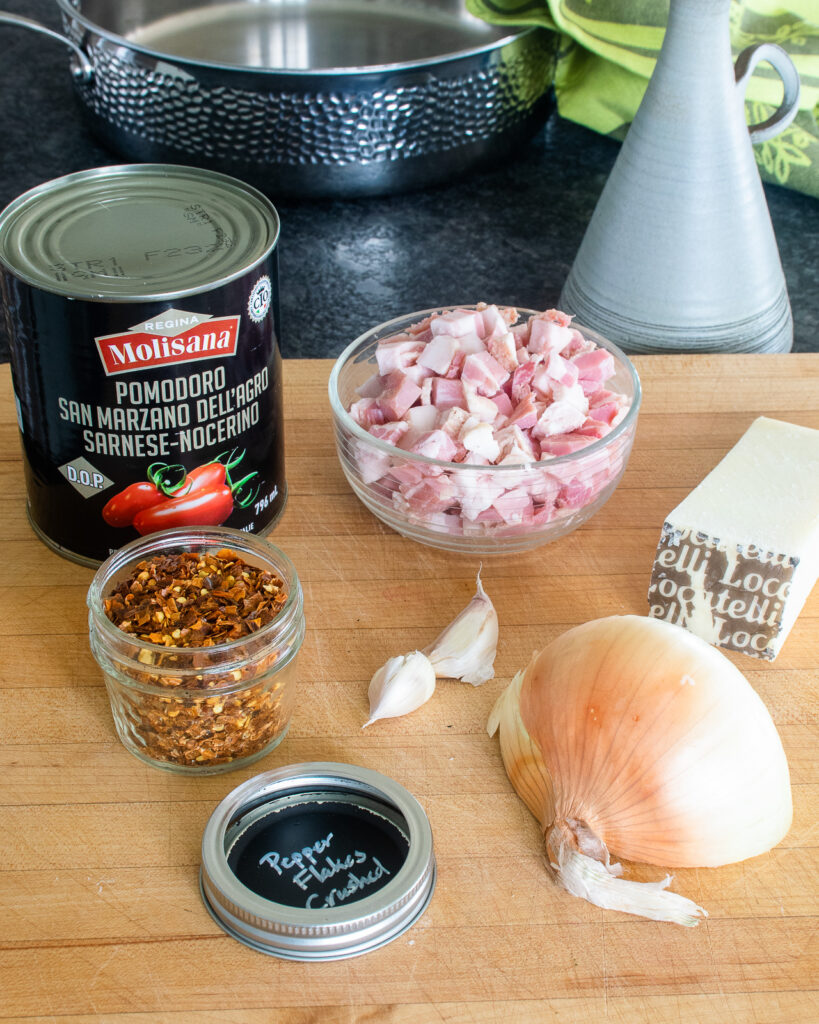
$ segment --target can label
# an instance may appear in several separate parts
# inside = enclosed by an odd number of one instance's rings
[[[71,299],[30,286],[7,274],[2,288],[12,336],[12,369],[25,455],[30,518],[38,532],[56,548],[82,561],[97,562],[138,535],[178,526],[223,525],[251,532],[265,531],[281,512],[285,499],[281,366],[278,347],[275,255],[273,251],[261,264],[238,279],[213,290],[168,303],[109,303]]]
[[[196,360],[235,355],[241,317],[235,316],[218,318],[179,310],[169,310],[160,317],[132,326],[127,333],[110,335],[95,339],[102,361],[105,373],[109,376],[157,366],[172,365]]]

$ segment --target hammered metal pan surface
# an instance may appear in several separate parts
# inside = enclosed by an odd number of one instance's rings
[[[106,0],[59,0],[67,42],[74,44],[73,68],[76,88],[93,131],[128,159],[194,164],[236,175],[274,195],[347,196],[395,192],[445,181],[481,163],[505,158],[539,127],[548,109],[556,36],[538,28],[510,34],[468,15],[461,0],[263,0],[259,1],[157,0],[116,4]]]

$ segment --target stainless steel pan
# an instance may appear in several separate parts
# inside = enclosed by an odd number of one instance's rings
[[[470,16],[460,0],[112,0],[59,0],[65,36],[27,19],[0,12],[0,22],[22,25],[55,37],[72,48],[71,66],[76,89],[93,131],[108,145],[130,159],[195,164],[234,174],[274,195],[347,196],[393,192],[440,182],[483,162],[507,157],[533,133],[545,115],[554,67],[555,36],[539,28],[510,34]]]

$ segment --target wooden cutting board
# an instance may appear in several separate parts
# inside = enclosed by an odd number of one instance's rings
[[[734,867],[678,871],[672,887],[708,909],[710,917],[694,930],[599,910],[555,887],[544,865],[540,831],[506,779],[496,743],[485,734],[486,717],[502,688],[535,650],[573,624],[610,613],[646,613],[648,579],[663,517],[713,466],[759,413],[819,428],[819,355],[782,356],[658,356],[635,359],[645,390],[636,441],[626,476],[610,502],[577,533],[528,554],[483,560],[483,581],[498,610],[501,629],[495,679],[480,688],[445,681],[419,712],[362,730],[369,676],[390,656],[425,645],[472,597],[478,560],[418,546],[383,528],[353,497],[337,464],[326,392],[330,361],[296,361],[285,364],[288,507],[271,540],[291,555],[304,585],[308,632],[301,656],[301,691],[289,734],[280,747],[250,769],[202,779],[180,778],[140,764],[116,740],[101,675],[88,649],[85,594],[93,572],[60,558],[35,538],[25,518],[23,479],[8,367],[0,371],[0,503],[3,537],[0,693],[0,1021],[137,1024],[349,1024],[356,1021],[532,1024],[598,1020],[660,1024],[819,1021],[819,728],[819,591],[814,592],[774,665],[730,654],[765,701],[780,731],[790,763],[795,811],[792,830],[776,850]],[[431,819],[439,871],[436,891],[424,917],[393,943],[358,959],[310,964],[281,961],[250,950],[220,932],[200,902],[197,879],[201,833],[215,804],[246,777],[283,764],[312,760],[349,761],[390,775],[418,797]],[[662,878],[660,869],[635,868],[635,878]]]

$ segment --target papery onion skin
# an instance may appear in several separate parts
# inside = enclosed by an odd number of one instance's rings
[[[637,616],[616,616],[592,621],[567,631],[532,659],[520,685],[519,710],[521,722],[539,751],[554,793],[544,786],[540,820],[545,832],[554,823],[578,822],[615,856],[668,867],[705,867],[733,863],[767,851],[785,836],[793,818],[788,766],[776,728],[762,700],[726,656],[686,630],[660,620]]]

